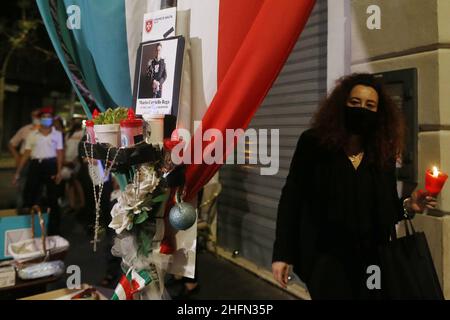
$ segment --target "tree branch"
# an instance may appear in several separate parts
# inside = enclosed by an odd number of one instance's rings
[[[10,58],[11,58],[16,48],[14,47],[12,47],[7,54],[3,62],[2,67],[0,71],[0,77],[6,77],[7,66],[8,66]]]
[[[33,50],[34,49],[42,53],[47,56],[47,60],[56,58],[56,56],[54,52],[47,50],[43,48],[37,46],[33,46]]]

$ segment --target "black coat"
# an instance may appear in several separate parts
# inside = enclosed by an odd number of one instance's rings
[[[273,261],[283,261],[293,265],[295,273],[307,284],[309,289],[319,291],[316,296],[327,297],[326,291],[331,290],[329,295],[339,297],[359,295],[356,291],[364,287],[361,283],[366,278],[366,265],[377,263],[376,247],[389,240],[389,234],[396,223],[402,219],[403,211],[401,200],[397,196],[395,162],[388,169],[380,169],[365,156],[356,171],[343,150],[331,151],[320,145],[314,131],[311,129],[304,132],[299,139],[291,164],[289,173],[279,201],[276,235],[273,254]]]

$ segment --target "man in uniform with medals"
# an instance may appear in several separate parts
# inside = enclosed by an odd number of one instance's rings
[[[162,98],[162,86],[167,77],[165,60],[161,58],[161,52],[162,46],[160,42],[156,46],[156,57],[150,60],[149,60],[147,68],[147,75],[150,79],[152,87],[152,98]]]

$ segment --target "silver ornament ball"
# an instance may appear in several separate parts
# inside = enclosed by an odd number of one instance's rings
[[[184,202],[176,203],[171,209],[169,213],[169,221],[173,228],[180,230],[187,230],[195,223],[197,216],[195,208],[191,204]]]

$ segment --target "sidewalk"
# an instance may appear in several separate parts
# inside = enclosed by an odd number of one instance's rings
[[[269,300],[292,299],[296,298],[253,274],[220,257],[216,257],[209,252],[199,253],[197,262],[198,269],[199,291],[190,297],[193,300],[207,299],[220,300],[240,299],[245,300],[249,300],[254,299],[258,300],[267,299]],[[63,229],[63,236],[70,241],[71,247],[65,262],[67,266],[73,264],[79,265],[82,271],[82,282],[91,284],[98,285],[103,278],[107,268],[107,255],[109,250],[107,241],[102,241],[98,247],[97,253],[92,252],[91,238],[86,232],[84,227],[78,222],[74,214],[65,214],[62,221]],[[170,294],[175,295],[179,293],[181,289],[181,283],[176,283],[167,287]],[[58,284],[62,288],[65,284],[65,280]]]
[[[216,257],[208,252],[200,253],[198,257],[199,291],[190,297],[191,300],[229,300],[233,299],[242,300],[291,300],[296,298],[269,283],[246,270],[220,257]],[[173,292],[175,288],[168,287],[169,293]],[[175,289],[180,290],[180,288]]]

